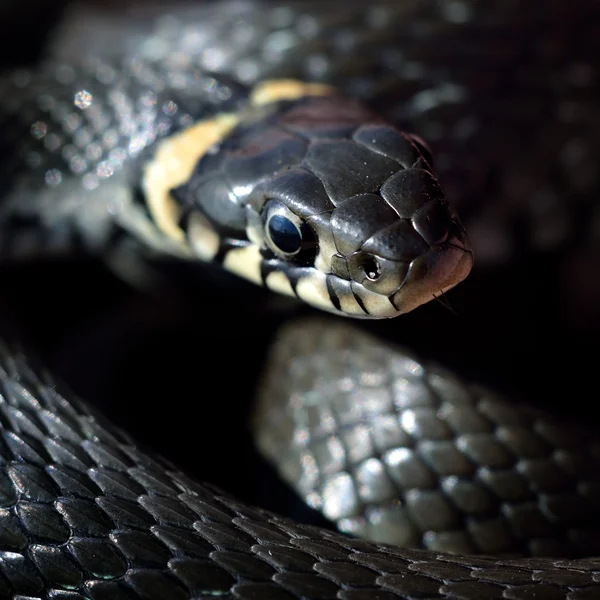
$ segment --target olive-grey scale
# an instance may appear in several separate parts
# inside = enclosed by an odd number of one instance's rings
[[[534,407],[511,402],[488,388],[461,380],[445,369],[368,335],[340,325],[328,327],[318,319],[285,329],[271,351],[270,367],[261,389],[252,425],[260,448],[284,478],[308,503],[349,534],[401,546],[424,547],[433,551],[496,554],[512,553],[538,556],[587,555],[600,553],[597,477],[600,470],[600,449],[594,432]],[[337,373],[336,379],[324,385],[329,371]],[[294,400],[290,402],[289,390],[294,389]]]
[[[212,486],[194,481],[167,461],[144,453],[128,435],[110,424],[15,348],[0,347],[0,458],[0,598],[61,600],[103,600],[220,598],[277,600],[306,599],[390,600],[397,598],[505,598],[525,600],[534,596],[574,600],[594,598],[599,590],[600,560],[449,554],[369,542],[311,526],[302,525],[259,508],[247,506]],[[542,553],[568,542],[567,553],[597,550],[598,535],[580,527],[582,518],[598,505],[597,443],[586,446],[586,438],[539,412],[516,411],[482,390],[474,394],[470,385],[441,370],[367,340],[340,326],[323,330],[323,323],[299,323],[280,340],[295,339],[296,347],[288,351],[301,365],[304,351],[314,346],[351,348],[345,366],[358,383],[372,375],[360,345],[370,344],[368,362],[384,351],[387,361],[376,366],[400,384],[409,369],[445,395],[450,409],[466,403],[470,409],[463,415],[446,416],[447,422],[483,443],[466,444],[480,471],[479,485],[502,498],[503,519],[467,508],[467,535],[460,535],[454,522],[448,535],[427,536],[433,545],[459,541],[459,547],[487,551],[510,546],[515,531]],[[412,524],[383,510],[379,516],[387,533],[390,528],[418,536],[419,528],[444,519],[432,501],[414,496],[410,505],[416,516]],[[477,422],[495,423],[507,432],[505,453],[522,452],[521,467],[515,471],[490,464],[497,451],[486,446]],[[430,466],[409,469],[403,477],[419,477],[419,469],[430,477],[436,468],[451,481],[444,458],[429,458],[424,446],[439,444],[439,437],[425,434],[420,441],[421,459]],[[539,441],[532,446],[522,438],[519,423],[536,422]],[[448,497],[460,505],[461,492],[456,485]],[[280,356],[274,368],[275,375],[285,362]],[[306,373],[293,374],[307,384]],[[315,369],[314,359],[304,368]],[[423,509],[414,505],[424,499]]]
[[[110,25],[126,33],[115,40],[94,20],[69,21],[48,51],[50,60],[37,68],[4,76],[0,82],[1,257],[15,259],[80,249],[106,256],[119,251],[217,261],[238,274],[331,311],[357,316],[387,317],[416,307],[464,279],[472,263],[466,234],[437,181],[433,163],[485,260],[507,260],[523,248],[544,253],[568,244],[584,248],[596,244],[599,129],[597,3],[545,2],[492,4],[468,1],[442,3],[412,2],[287,4],[275,7],[253,1],[212,3],[154,21],[143,16]],[[260,447],[308,501],[351,534],[372,536],[375,542],[299,524],[242,503],[207,484],[199,484],[162,459],[147,454],[13,346],[0,347],[0,598],[102,600],[221,598],[379,600],[398,598],[597,598],[600,594],[600,559],[577,557],[598,554],[600,451],[593,435],[559,422],[543,412],[519,407],[434,365],[328,321],[294,323],[282,335],[267,367],[257,427]],[[413,124],[419,136],[400,132]],[[435,159],[420,135],[435,146]]]

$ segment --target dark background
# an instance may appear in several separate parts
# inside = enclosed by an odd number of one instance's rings
[[[20,335],[77,394],[97,406],[146,445],[164,455],[199,478],[209,480],[245,498],[281,509],[280,501],[292,502],[254,453],[246,428],[246,418],[265,352],[278,324],[294,313],[312,313],[308,309],[204,266],[161,265],[164,284],[151,297],[132,289],[96,260],[78,258],[70,260],[2,266],[0,296],[6,331]],[[397,320],[357,324],[439,360],[467,375],[534,404],[551,407],[565,414],[577,413],[589,423],[596,421],[598,397],[597,374],[600,293],[599,288],[600,263],[596,252],[564,248],[549,256],[524,256],[498,267],[476,269],[472,276],[447,296],[454,312],[435,302]],[[37,61],[45,38],[67,3],[41,0],[0,5],[0,66],[4,69]]]

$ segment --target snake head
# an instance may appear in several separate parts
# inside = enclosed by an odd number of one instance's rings
[[[207,220],[218,232],[226,232],[227,248],[218,253],[225,267],[279,292],[290,294],[324,310],[358,318],[386,318],[406,313],[459,283],[469,274],[473,261],[466,233],[433,174],[431,154],[421,139],[401,132],[355,101],[339,96],[321,96],[261,108],[260,115],[238,125],[210,155],[199,162],[194,179],[179,191],[181,200],[201,210],[204,226]]]
[[[330,223],[337,251],[331,258],[331,273],[340,279],[343,287],[350,288],[356,300],[364,298],[362,308],[372,316],[391,316],[408,312],[450,289],[466,278],[471,269],[473,261],[466,233],[455,212],[447,201],[437,181],[429,170],[419,167],[400,170],[385,181],[376,193],[360,194],[349,199],[332,212]]]

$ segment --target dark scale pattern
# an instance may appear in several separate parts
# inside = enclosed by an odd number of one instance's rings
[[[83,16],[66,23],[53,51],[68,62],[75,52],[110,58],[124,53],[177,74],[196,69],[217,71],[249,84],[268,77],[291,77],[332,82],[353,96],[366,99],[408,131],[415,131],[432,145],[442,183],[451,202],[456,205],[478,251],[478,264],[515,257],[523,246],[538,252],[553,251],[567,243],[597,247],[600,215],[596,203],[600,181],[596,160],[600,127],[598,62],[600,37],[597,32],[600,7],[594,0],[568,4],[560,0],[490,4],[474,0],[440,3],[435,0],[342,3],[342,9],[334,2],[305,2],[274,7],[254,2],[188,8],[156,22],[141,11],[135,19],[117,18],[104,28],[101,20]],[[126,35],[114,34],[119,26]]]
[[[3,129],[2,174],[14,193],[3,217],[11,226],[16,212],[23,233],[16,239],[4,237],[5,253],[57,252],[72,244],[101,247],[109,241],[115,208],[107,199],[129,195],[128,168],[156,139],[176,126],[236,105],[246,86],[267,77],[291,77],[332,82],[353,96],[363,98],[404,129],[416,132],[433,145],[437,169],[449,199],[457,207],[478,251],[478,264],[509,259],[525,247],[541,253],[569,244],[588,247],[597,243],[599,218],[596,201],[600,180],[594,158],[599,153],[598,68],[598,3],[588,0],[568,8],[563,2],[536,1],[526,10],[518,3],[506,3],[500,8],[465,0],[445,6],[432,0],[408,3],[382,2],[372,5],[345,3],[343,12],[326,3],[268,9],[258,3],[228,3],[173,12],[170,19],[144,18],[143,12],[133,20],[113,21],[107,29],[92,18],[66,22],[51,51],[60,60],[35,72],[20,72],[2,82],[0,120]],[[14,178],[23,168],[28,172],[24,179]],[[72,66],[74,55],[86,66]],[[40,220],[47,234],[39,235]]]
[[[509,552],[537,556],[589,555],[600,553],[599,485],[600,449],[594,432],[573,423],[564,423],[548,412],[512,403],[488,390],[464,381],[435,365],[427,365],[412,355],[343,326],[328,326],[320,322],[289,325],[275,345],[253,424],[261,451],[313,508],[319,509],[344,531],[378,541],[439,551],[496,554]]]
[[[413,259],[423,254],[431,245],[446,241],[451,235],[454,215],[431,171],[431,167],[412,138],[398,131],[352,99],[338,96],[304,98],[293,102],[284,102],[239,124],[218,147],[200,159],[190,179],[176,190],[175,196],[185,209],[199,209],[220,231],[231,232],[234,237],[245,239],[248,219],[263,219],[265,201],[276,200],[313,224],[322,243],[331,235],[338,259],[348,259],[353,253],[363,251],[371,255],[405,264],[407,269]],[[365,275],[350,265],[350,274],[360,283]],[[394,280],[388,293],[392,293],[403,280]]]
[[[122,39],[107,43],[100,25],[87,32],[68,23],[53,52],[69,63],[77,55],[87,66],[47,65],[34,73],[18,72],[2,82],[2,181],[7,183],[2,225],[27,225],[13,241],[3,234],[3,244],[16,254],[44,246],[45,253],[76,240],[101,247],[107,240],[107,198],[131,193],[128,168],[159,136],[202,115],[236,104],[244,86],[267,76],[296,76],[335,82],[432,140],[446,187],[481,238],[479,260],[512,256],[521,242],[543,252],[569,240],[582,245],[597,240],[598,134],[597,2],[557,2],[505,3],[502,7],[475,1],[440,3],[433,1],[376,5],[304,6],[301,14],[289,6],[270,11],[255,2],[200,7],[192,19],[179,15],[150,26],[142,19],[124,23]],[[515,559],[448,555],[373,544],[297,524],[241,504],[208,486],[200,485],[159,459],[150,457],[86,406],[61,394],[47,373],[34,370],[22,355],[3,350],[0,374],[0,597],[24,599],[244,598],[284,599],[493,598],[595,598],[599,596],[600,560]],[[415,491],[406,502],[429,508],[415,517],[444,524],[455,518],[447,497],[470,511],[469,481],[450,479],[448,461],[466,474],[475,461],[486,490],[505,497],[509,521],[536,525],[536,510],[580,516],[586,504],[562,495],[563,481],[582,474],[581,497],[595,501],[597,492],[564,430],[539,421],[534,444],[520,434],[518,418],[495,403],[479,403],[476,411],[446,415],[443,425],[431,418],[435,411],[426,402],[413,408],[408,436],[421,440],[420,456],[406,455],[411,468],[399,476]],[[472,540],[502,539],[499,523],[473,521]],[[514,505],[526,497],[531,485],[540,491],[540,506]],[[403,164],[405,159],[381,139],[378,154]],[[451,447],[449,443],[456,419],[469,430]],[[516,476],[505,468],[511,457],[523,452]],[[447,478],[439,490],[427,484],[434,471]],[[211,70],[243,83],[223,83],[207,74]],[[427,214],[413,224],[425,240],[437,233],[420,231]],[[572,543],[588,543],[582,530],[573,530]],[[553,462],[544,461],[543,450],[556,443]],[[345,444],[354,449],[362,434],[359,429]],[[417,169],[432,161],[424,148]],[[493,422],[497,435],[485,437],[488,423]],[[389,432],[384,425],[378,433],[383,446]],[[40,221],[49,231],[46,239],[38,232]],[[480,488],[479,508],[489,497]]]
[[[170,73],[158,64],[143,64],[133,58],[122,58],[112,64],[96,57],[75,65],[50,61],[36,71],[21,71],[0,77],[0,123],[3,133],[0,142],[0,175],[2,198],[0,209],[0,226],[4,230],[1,252],[19,258],[41,253],[45,255],[66,251],[74,245],[96,251],[103,250],[112,242],[116,222],[145,241],[143,226],[130,214],[143,164],[152,153],[156,142],[169,134],[217,112],[234,110],[247,93],[244,86],[203,73]],[[11,231],[19,231],[19,236],[12,236]]]
[[[19,351],[15,353],[2,346],[0,362],[0,438],[2,507],[0,511],[0,598],[67,600],[231,598],[241,600],[337,600],[388,600],[392,598],[498,598],[522,600],[532,597],[582,599],[600,594],[600,560],[588,559],[581,561],[454,556],[373,544],[314,527],[297,524],[257,508],[246,506],[210,486],[197,483],[161,459],[144,454],[126,434],[110,425],[103,417],[64,390],[46,372],[31,365]]]

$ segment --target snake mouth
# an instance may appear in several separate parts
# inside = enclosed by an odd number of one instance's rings
[[[456,286],[468,276],[473,266],[473,254],[465,231],[459,222],[453,222],[452,232],[446,241],[433,245],[426,251],[411,262],[408,272],[400,288],[390,296],[390,301],[400,314],[408,312],[444,293]]]

